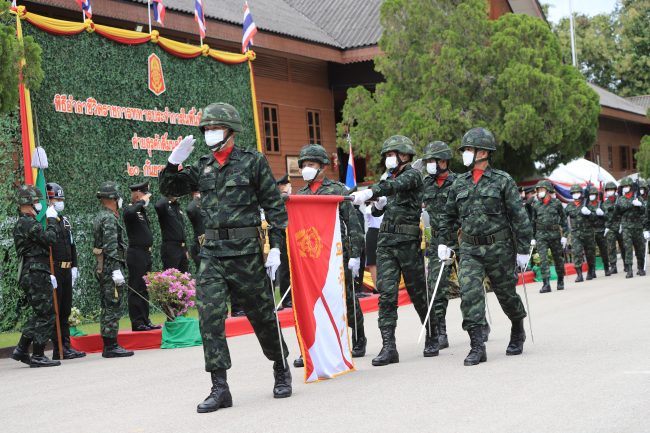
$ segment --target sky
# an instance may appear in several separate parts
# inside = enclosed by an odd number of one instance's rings
[[[582,13],[588,15],[596,15],[600,13],[605,13],[613,11],[616,5],[616,0],[572,0],[572,4],[574,13]],[[552,22],[557,23],[562,17],[569,16],[569,0],[540,0],[540,3],[550,5],[548,16],[548,20]]]

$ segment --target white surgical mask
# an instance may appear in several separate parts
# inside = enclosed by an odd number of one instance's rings
[[[207,146],[211,149],[224,139],[224,130],[206,130],[205,133],[205,139]]]
[[[538,194],[537,194],[540,199],[543,199],[546,195],[546,191],[539,191]]]
[[[580,199],[581,195],[581,193],[573,193],[572,196],[574,200],[576,200]]]
[[[38,203],[33,204],[33,207],[36,212],[39,213],[42,211],[42,205],[40,202]]]
[[[63,211],[65,207],[64,202],[55,202],[53,205],[55,210],[59,213],[63,212]]]
[[[305,181],[309,182],[313,180],[317,175],[319,170],[315,168],[311,167],[304,167],[302,170],[302,176]]]
[[[118,209],[121,209],[123,204],[123,200],[120,196],[120,198],[118,198],[117,203]]]
[[[625,194],[629,193],[631,189],[629,186],[626,186],[622,188],[622,192]]]
[[[644,188],[640,188],[639,191],[640,194],[643,195],[645,194],[645,190]]]
[[[387,157],[385,161],[385,167],[389,170],[396,168],[398,165],[397,156],[389,156],[391,157]]]
[[[428,162],[426,167],[429,174],[433,175],[437,173],[437,164],[434,160],[434,162]]]
[[[595,201],[597,197],[597,195],[592,194],[590,195],[589,196],[590,201]]]
[[[474,162],[474,152],[467,150],[465,150],[462,154],[463,164],[468,167]]]
[[[611,197],[615,195],[615,191],[614,190],[610,190],[606,191],[606,197]]]

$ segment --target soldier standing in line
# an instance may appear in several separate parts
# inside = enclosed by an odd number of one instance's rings
[[[69,318],[72,306],[72,293],[78,277],[77,257],[76,246],[72,235],[71,224],[65,216],[60,216],[64,209],[65,193],[58,183],[47,183],[46,187],[48,203],[59,215],[55,219],[47,221],[53,223],[57,234],[56,244],[52,246],[52,251],[57,287],[57,299],[59,310],[59,316],[63,353],[63,359],[73,359],[87,356],[84,352],[77,351],[70,346]],[[60,359],[58,344],[54,344],[53,359]],[[56,334],[52,340],[56,342]]]
[[[587,206],[595,217],[591,221],[592,226],[594,229],[594,240],[599,250],[604,267],[605,276],[611,276],[610,263],[610,258],[605,233],[607,216],[606,218],[606,213],[602,206],[598,196],[598,190],[593,185],[589,189],[589,201]],[[591,269],[593,278],[596,278],[596,271],[595,266]]]
[[[486,324],[485,315],[484,276],[488,276],[493,290],[504,312],[512,323],[509,343],[505,355],[521,355],[526,336],[523,322],[526,315],[526,311],[515,287],[517,280],[516,263],[523,269],[530,259],[530,248],[532,244],[532,228],[515,183],[509,174],[491,167],[489,161],[492,152],[496,151],[496,141],[491,132],[483,128],[473,128],[462,137],[460,149],[463,153],[463,164],[472,169],[458,176],[450,188],[443,218],[439,226],[439,238],[445,241],[438,246],[438,255],[441,260],[448,260],[451,256],[449,245],[453,245],[455,237],[454,227],[460,222],[459,275],[463,328],[469,333],[471,348],[463,364],[471,367],[487,360],[483,329]]]
[[[189,203],[186,210],[188,219],[189,219],[193,229],[193,242],[190,248],[190,255],[195,265],[197,274],[200,266],[200,252],[205,232],[203,221],[201,214],[201,195],[199,191],[192,191],[192,199]]]
[[[564,263],[563,250],[566,246],[567,240],[565,234],[569,232],[566,215],[560,201],[551,197],[550,193],[554,188],[551,182],[544,180],[536,184],[537,199],[533,204],[533,216],[532,223],[535,243],[541,262],[541,272],[543,283],[540,293],[551,292],[549,263],[547,250],[551,250],[552,255],[557,275],[557,290],[564,290]]]
[[[604,191],[604,198],[601,207],[605,213],[606,227],[604,232],[606,239],[610,265],[610,270],[611,274],[617,274],[617,242],[618,248],[621,253],[621,258],[624,259],[625,253],[623,240],[620,229],[620,216],[615,211],[617,196],[617,185],[610,181],[605,184]]]
[[[127,239],[126,231],[120,220],[119,210],[122,206],[122,200],[117,189],[117,184],[111,180],[101,183],[96,195],[102,205],[93,222],[94,245],[93,252],[97,263],[95,274],[100,286],[100,331],[104,345],[102,354],[103,358],[126,357],[131,356],[135,353],[126,350],[118,344],[117,338],[119,329],[119,321],[121,317],[121,306],[126,288],[124,274],[126,261]]]
[[[19,216],[13,231],[14,243],[19,261],[18,282],[32,310],[32,314],[26,321],[18,344],[11,355],[12,359],[25,363],[32,367],[45,367],[60,366],[60,361],[49,359],[44,353],[45,346],[55,332],[55,314],[52,301],[52,290],[57,287],[57,281],[54,275],[50,275],[49,256],[49,248],[56,244],[56,232],[55,228],[57,213],[53,207],[49,207],[46,212],[48,223],[46,231],[35,218],[42,209],[41,201],[42,197],[40,191],[31,186],[25,185],[20,187],[17,193],[17,200],[19,207]],[[29,346],[33,342],[33,349],[32,356],[29,355]]]
[[[595,274],[595,248],[594,229],[591,222],[596,216],[585,204],[582,188],[578,184],[574,184],[570,190],[573,200],[565,209],[566,214],[570,219],[571,243],[574,265],[577,276],[575,282],[584,282],[582,269],[583,261],[583,255],[586,256],[588,266],[587,281],[593,278],[592,269]]]
[[[133,331],[145,331],[162,328],[160,325],[154,325],[149,318],[150,311],[148,302],[149,296],[147,288],[143,278],[152,269],[152,252],[153,237],[148,216],[146,212],[151,196],[149,189],[149,181],[129,186],[131,193],[131,203],[123,210],[123,218],[128,238],[128,248],[126,256],[126,263],[129,275],[128,284],[131,290],[127,291],[128,309]]]
[[[402,275],[410,298],[423,324],[426,317],[428,306],[426,300],[426,279],[421,241],[420,219],[422,210],[423,188],[422,175],[410,165],[415,153],[412,141],[404,136],[397,135],[389,138],[383,143],[381,154],[388,172],[388,176],[368,189],[353,193],[355,205],[360,205],[369,200],[377,198],[372,208],[373,216],[384,216],[379,230],[377,252],[377,288],[379,292],[379,314],[378,323],[382,338],[382,350],[372,361],[372,366],[382,366],[399,362],[399,355],[396,348],[395,333],[397,322],[397,307],[399,283]],[[431,326],[426,327],[427,332],[423,353],[425,357],[437,356],[439,352],[437,330],[435,324],[435,317],[431,316]]]
[[[281,254],[281,264],[278,270],[278,278],[280,293],[281,297],[288,289],[289,292],[284,299],[280,308],[292,308],[292,301],[290,289],[290,276],[289,263],[286,244],[286,239],[282,243],[280,248]],[[280,192],[282,199],[286,202],[292,191],[289,175],[285,174],[284,176],[276,180],[276,184]]]
[[[183,217],[184,213],[181,208],[177,197],[174,196],[163,197],[155,203],[155,208],[161,229],[162,239],[162,243],[160,249],[161,258],[164,269],[174,268],[183,273],[189,271],[188,251],[186,243],[186,237]]]
[[[631,278],[634,276],[633,271],[633,255],[635,255],[637,260],[637,275],[643,276],[647,273],[643,270],[645,258],[645,250],[643,228],[646,224],[645,219],[645,204],[638,194],[632,189],[633,183],[631,178],[627,177],[621,180],[620,184],[622,188],[622,195],[617,199],[615,211],[621,218],[622,235],[625,248],[625,264],[627,268],[626,278]]]
[[[232,366],[225,334],[225,320],[227,316],[227,300],[229,296],[243,305],[266,357],[273,361],[274,383],[273,394],[275,398],[286,398],[292,395],[291,374],[286,358],[288,350],[277,326],[269,277],[273,280],[280,264],[280,247],[287,224],[287,213],[269,166],[264,156],[255,150],[240,147],[235,144],[236,134],[244,129],[237,109],[227,103],[216,103],[204,108],[199,126],[210,152],[193,164],[178,168],[191,154],[195,140],[191,135],[184,138],[169,156],[167,167],[159,174],[160,189],[165,195],[181,196],[200,190],[202,214],[206,229],[205,242],[200,253],[201,261],[197,284],[197,302],[205,361],[205,370],[211,373],[212,387],[210,394],[196,409],[200,414],[232,406],[232,399],[227,381],[226,371]],[[266,219],[270,223],[269,237],[271,249],[265,262],[260,242],[261,224],[260,208],[264,210]]]

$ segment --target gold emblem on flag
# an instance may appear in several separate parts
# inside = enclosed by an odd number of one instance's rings
[[[308,257],[314,259],[316,259],[320,257],[323,246],[319,232],[313,226],[306,229],[302,229],[296,232],[295,239],[299,248],[300,257]]]
[[[151,54],[148,58],[148,74],[149,80],[148,85],[149,89],[157,96],[165,92],[166,88],[161,61],[159,57],[155,54]]]

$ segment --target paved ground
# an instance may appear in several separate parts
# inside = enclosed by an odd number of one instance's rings
[[[195,414],[195,405],[209,393],[209,376],[202,371],[202,348],[139,351],[133,358],[106,360],[95,354],[52,369],[29,369],[10,359],[0,361],[0,432],[156,432],[382,432],[588,432],[650,432],[650,337],[650,277],[625,280],[622,274],[606,278],[600,274],[596,280],[579,284],[569,283],[566,291],[540,295],[539,284],[529,284],[529,296],[534,320],[535,344],[528,340],[523,357],[505,357],[510,326],[492,294],[489,300],[495,324],[488,345],[488,362],[474,368],[461,365],[468,348],[468,337],[460,330],[459,300],[451,301],[448,322],[451,345],[437,358],[421,358],[421,347],[417,346],[418,322],[412,306],[402,308],[397,334],[401,363],[386,367],[371,367],[370,360],[381,348],[375,313],[367,315],[368,355],[357,361],[357,371],[330,381],[308,385],[302,383],[301,370],[294,370],[294,397],[283,400],[273,400],[271,364],[264,359],[254,335],[230,339],[234,365],[229,375],[235,407],[210,414]],[[285,331],[293,357],[298,352],[294,332]]]

